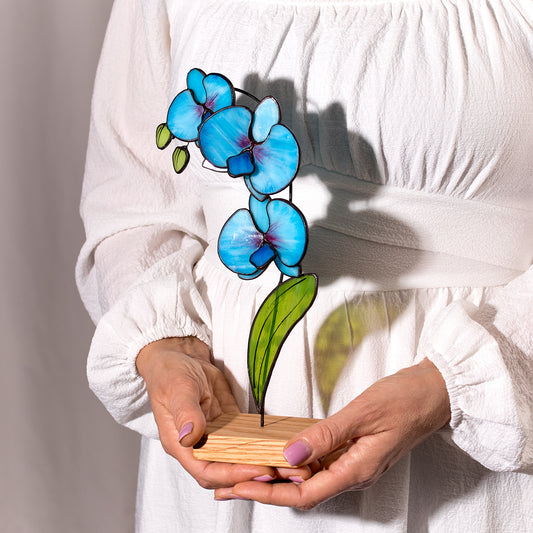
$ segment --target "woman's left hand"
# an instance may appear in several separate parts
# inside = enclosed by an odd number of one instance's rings
[[[306,509],[310,509],[322,502],[347,490],[363,490],[377,481],[383,473],[410,450],[448,422],[450,418],[449,398],[443,378],[437,368],[426,358],[421,363],[402,370],[375,383],[339,412],[305,430],[290,440],[283,453],[291,465],[310,465],[316,473],[303,482],[269,483],[254,481],[240,483],[231,488],[216,489],[215,496],[217,500],[237,498],[255,500],[262,503]],[[290,469],[280,469],[280,477],[294,479]],[[316,469],[317,461],[322,465]]]

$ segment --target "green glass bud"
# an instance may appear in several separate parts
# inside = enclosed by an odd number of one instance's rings
[[[186,145],[184,146],[176,148],[173,153],[173,164],[175,172],[179,174],[186,168],[189,161],[190,155]]]
[[[165,123],[158,125],[156,132],[156,144],[159,149],[163,149],[167,147],[171,141],[173,136],[168,127]]]

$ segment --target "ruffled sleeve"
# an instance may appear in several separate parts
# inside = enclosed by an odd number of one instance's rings
[[[504,287],[488,290],[488,299],[477,306],[461,301],[452,302],[423,331],[419,353],[426,355],[438,368],[446,381],[451,403],[451,422],[443,434],[473,458],[488,468],[497,471],[510,471],[531,468],[533,462],[533,268]]]
[[[505,286],[487,289],[487,298],[476,306],[460,301],[453,302],[424,328],[419,348],[420,355],[429,357],[438,368],[446,381],[451,403],[451,422],[443,434],[473,458],[488,468],[497,471],[531,470],[533,463],[533,266]],[[520,43],[527,57],[531,57],[533,17],[533,3],[527,0],[512,0],[506,8],[516,9],[516,22],[513,32],[525,40]],[[533,181],[520,184],[521,204],[527,209],[530,223],[527,234],[529,254],[526,263],[530,265],[533,252]],[[531,108],[529,102],[518,99],[514,102],[527,113]],[[517,194],[516,190],[503,190],[501,194]],[[515,97],[510,88],[510,102]],[[530,135],[530,129],[523,133]],[[516,149],[512,144],[509,149]]]
[[[210,313],[195,284],[194,266],[203,253],[205,245],[205,226],[195,179],[185,173],[178,176],[172,170],[169,153],[161,152],[155,147],[155,131],[157,124],[164,121],[169,101],[170,40],[166,7],[164,1],[117,0],[114,5],[98,69],[92,105],[92,115],[81,211],[86,230],[86,241],[79,256],[76,274],[79,290],[90,315],[97,325],[88,360],[88,376],[90,387],[117,421],[150,437],[157,437],[157,430],[150,408],[144,382],[136,370],[135,359],[140,349],[150,342],[167,337],[193,335],[210,344]]]

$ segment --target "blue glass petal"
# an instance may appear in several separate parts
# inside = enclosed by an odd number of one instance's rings
[[[252,159],[252,155],[250,150],[246,150],[235,156],[230,157],[227,161],[228,173],[231,177],[238,177],[246,175],[250,175],[254,170],[254,165]]]
[[[255,109],[252,126],[252,137],[256,143],[261,143],[266,140],[272,127],[280,121],[280,111],[278,103],[273,97],[269,96],[262,100]]]
[[[263,201],[268,198],[268,196],[260,193],[254,189],[251,183],[250,177],[245,175],[244,180],[245,184],[253,197],[254,197],[259,201]]]
[[[197,139],[198,135],[198,128],[201,123],[202,115],[204,111],[203,107],[195,102],[190,91],[186,90],[178,94],[173,101],[170,106],[167,117],[167,125],[172,134],[179,139],[185,141],[193,141]]]
[[[249,205],[252,218],[256,226],[261,232],[266,233],[268,230],[270,223],[267,211],[267,205],[270,200],[267,196],[263,201],[258,200],[255,196],[251,195],[250,198]]]
[[[233,105],[235,96],[233,87],[230,81],[221,75],[219,74],[209,74],[204,78],[203,83],[207,94],[207,98],[204,105],[210,110],[214,112]]]
[[[246,209],[240,209],[233,214],[223,227],[220,234],[218,244],[218,252],[221,260],[225,265],[229,269],[236,273],[248,275],[255,273],[257,269],[250,261],[250,256],[256,252],[263,244],[263,235],[256,228],[252,220],[250,212]]]
[[[199,69],[192,69],[187,76],[187,87],[191,92],[193,97],[196,102],[201,105],[205,104],[207,96],[205,88],[203,82],[205,77],[205,73]]]
[[[275,254],[271,247],[267,244],[264,244],[260,249],[253,253],[250,257],[250,262],[258,268],[263,268],[273,259]]]
[[[267,139],[264,143],[254,146],[253,153],[256,171],[250,176],[252,186],[259,192],[263,194],[272,194],[278,192],[287,187],[294,177],[298,169],[299,159],[299,150],[297,142],[292,133],[285,126],[278,124],[273,126]]]
[[[249,280],[253,279],[257,277],[263,273],[265,269],[258,269],[256,272],[248,275],[243,274],[239,274],[238,277],[244,280]]]
[[[267,206],[267,211],[270,221],[270,226],[265,236],[267,240],[275,250],[281,262],[288,266],[295,266],[300,262],[305,252],[307,244],[307,227],[303,216],[298,209],[288,202],[284,200],[271,200]]]
[[[301,266],[299,265],[291,267],[289,267],[285,265],[280,261],[278,257],[277,256],[274,260],[274,261],[279,270],[284,274],[290,277],[299,277],[301,274]]]
[[[229,157],[237,155],[250,146],[250,142],[248,135],[251,119],[251,113],[247,108],[239,106],[234,106],[223,109],[214,114],[202,123],[199,132],[200,149],[204,157],[213,165],[220,168],[226,168],[226,162]]]

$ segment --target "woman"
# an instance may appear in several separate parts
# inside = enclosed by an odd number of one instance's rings
[[[527,0],[200,1],[196,2],[116,0],[97,76],[82,208],[88,235],[76,270],[80,291],[97,326],[88,362],[89,383],[117,421],[143,434],[136,515],[138,531],[337,531],[525,531],[533,528],[530,505],[533,492],[532,395],[532,183],[533,5]],[[297,470],[207,463],[193,459],[191,446],[201,437],[206,421],[225,411],[247,411],[251,405],[245,359],[248,330],[256,310],[279,277],[272,266],[256,280],[242,281],[224,268],[216,254],[217,237],[226,219],[248,200],[241,182],[205,169],[197,152],[182,175],[172,175],[168,154],[154,149],[154,131],[192,68],[224,74],[237,86],[259,97],[274,95],[301,148],[301,164],[293,199],[308,218],[311,238],[303,269],[321,276],[317,302],[286,341],[265,400],[268,413],[325,419],[291,441],[284,454]],[[318,460],[348,440],[350,444],[332,463]]]

